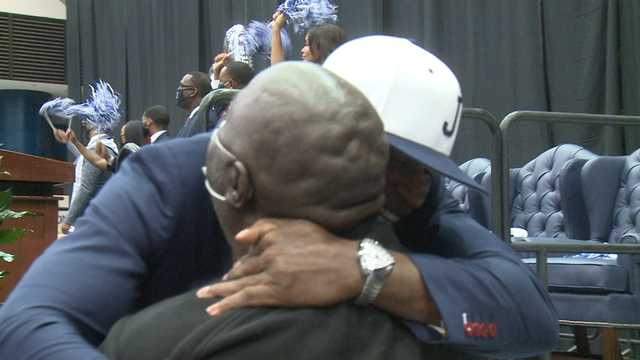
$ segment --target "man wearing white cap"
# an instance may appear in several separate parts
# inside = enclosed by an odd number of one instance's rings
[[[459,126],[460,92],[457,82],[446,66],[425,51],[402,39],[371,37],[347,43],[326,60],[327,68],[350,82],[368,98],[384,122],[393,146],[387,177],[387,218],[398,218],[393,227],[406,251],[390,251],[372,239],[386,242],[378,233],[364,236],[362,241],[344,241],[310,222],[264,219],[235,236],[236,240],[259,249],[235,264],[222,283],[200,289],[201,298],[220,295],[225,298],[207,309],[213,316],[236,307],[323,307],[355,301],[365,311],[392,315],[395,322],[425,344],[495,357],[527,356],[551,350],[558,338],[557,316],[543,287],[505,244],[458,209],[443,187],[440,173],[472,185],[471,179],[464,179],[447,158]],[[210,136],[202,135],[153,146],[134,154],[91,203],[80,230],[53,244],[32,266],[0,310],[0,358],[86,359],[103,357],[96,348],[119,317],[208,283],[229,267],[230,253],[204,185],[202,170]],[[376,332],[364,322],[358,324],[372,331],[372,343]],[[430,139],[417,133],[437,133]],[[434,80],[437,86],[424,86]]]
[[[456,138],[462,106],[462,94],[457,79],[448,67],[433,55],[405,39],[383,36],[370,36],[348,42],[331,54],[323,66],[353,84],[366,95],[381,116],[392,148],[387,173],[387,202],[385,215],[395,222],[394,228],[401,241],[409,250],[408,254],[390,251],[365,239],[357,247],[342,241],[326,241],[332,236],[321,233],[313,224],[289,223],[274,219],[263,220],[235,236],[238,242],[258,246],[279,262],[270,261],[259,254],[236,263],[224,282],[200,289],[200,297],[223,296],[227,298],[209,307],[210,313],[217,314],[243,306],[301,306],[290,295],[301,289],[317,287],[325,291],[307,305],[316,306],[326,299],[356,300],[359,304],[371,304],[390,313],[413,322],[408,323],[417,337],[429,343],[450,344],[454,349],[495,356],[527,356],[552,350],[558,338],[557,315],[544,288],[513,251],[487,230],[459,211],[444,190],[440,176],[447,176],[472,187],[479,187],[448,158]],[[318,247],[324,247],[326,270],[310,273],[303,267],[283,267],[289,259],[298,264],[317,264],[320,260]],[[335,258],[336,254],[354,259],[352,266],[339,271],[334,264],[344,264]],[[295,236],[307,238],[306,248],[286,246]],[[353,274],[363,274],[354,281]]]

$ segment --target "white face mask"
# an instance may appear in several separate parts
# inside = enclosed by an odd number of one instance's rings
[[[214,89],[218,88],[220,82],[218,81],[220,80],[215,79],[212,77],[210,77],[211,83],[211,88]]]

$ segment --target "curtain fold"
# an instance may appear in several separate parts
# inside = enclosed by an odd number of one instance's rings
[[[404,36],[433,52],[447,63],[457,75],[462,85],[465,107],[483,107],[500,118],[514,110],[538,110],[622,114],[640,114],[640,48],[636,45],[640,34],[640,2],[633,0],[338,0],[340,23],[350,39],[375,32]],[[70,96],[78,99],[83,97],[83,86],[99,79],[109,81],[123,96],[125,119],[138,119],[146,107],[156,104],[166,105],[173,116],[169,132],[176,133],[187,114],[175,107],[175,89],[182,75],[191,70],[207,71],[215,55],[222,50],[225,31],[235,23],[245,24],[250,20],[269,21],[279,0],[67,0],[67,75]],[[522,165],[542,151],[558,143],[570,142],[585,146],[601,154],[629,153],[640,147],[640,129],[592,126],[578,128],[561,125],[548,126],[524,122],[515,128],[511,140],[512,166]],[[491,140],[488,130],[480,122],[468,121],[462,123],[453,157],[458,162],[488,154]],[[290,59],[298,59],[304,36],[292,34],[294,46]]]

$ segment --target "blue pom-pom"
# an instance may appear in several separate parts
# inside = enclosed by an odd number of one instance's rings
[[[89,106],[85,103],[77,104],[72,106],[68,108],[67,113],[68,118],[79,117],[87,120],[93,124],[93,123],[90,119],[94,118],[98,116],[93,107]]]
[[[257,45],[256,50],[259,54],[268,58],[271,56],[272,34],[271,26],[273,25],[253,20],[247,25],[246,30],[250,37],[252,37]],[[281,40],[283,49],[286,54],[290,54],[292,50],[292,44],[289,36],[286,30],[282,28],[281,33]]]
[[[92,97],[89,103],[91,107],[93,107],[97,116],[89,119],[100,132],[111,130],[117,125],[121,117],[120,110],[120,97],[109,84],[103,81],[98,81],[92,89],[93,91]]]
[[[67,98],[62,98],[58,97],[43,104],[40,109],[38,113],[44,117],[51,117],[68,118],[67,110],[74,104],[74,100]]]
[[[253,67],[253,63],[252,56],[258,51],[259,45],[254,37],[249,34],[243,25],[237,24],[227,30],[224,43],[225,52],[230,53],[232,58],[236,61],[238,61],[246,63]]]
[[[303,34],[312,27],[328,23],[336,23],[338,19],[337,12],[337,6],[328,0],[286,0],[278,6],[277,11],[284,13],[288,18],[288,22],[292,24],[296,33]]]
[[[72,116],[79,116],[85,118],[95,128],[100,132],[107,132],[116,127],[120,119],[120,97],[108,83],[100,80],[91,87],[92,92],[91,97],[88,101],[82,104],[72,106],[68,109],[67,113]]]
[[[252,38],[256,45],[255,50],[262,55],[269,56],[271,47],[271,30],[268,24],[261,22],[253,20],[247,25],[246,30],[250,38]]]

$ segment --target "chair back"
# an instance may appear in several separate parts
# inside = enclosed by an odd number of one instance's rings
[[[563,144],[547,150],[518,170],[513,179],[514,198],[512,203],[511,226],[527,230],[529,237],[551,237],[566,238],[564,217],[559,186],[560,175],[563,168],[568,161],[575,159],[591,159],[598,156],[580,146],[569,144]]]
[[[490,197],[476,190],[471,189],[463,184],[449,178],[445,178],[445,185],[447,190],[453,198],[457,200],[461,209],[468,214],[483,226],[488,227],[490,222],[490,214],[487,210],[489,206]],[[485,158],[474,158],[460,165],[459,168],[474,180],[480,184],[489,184],[485,189],[489,192],[491,191],[490,183],[483,182],[485,176],[490,178],[491,168],[491,163],[489,159]]]

